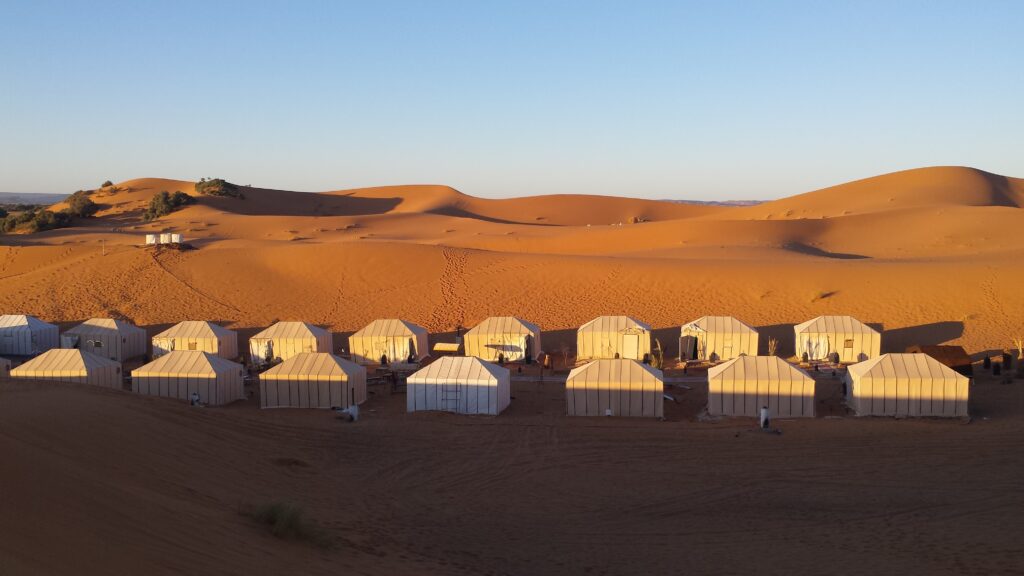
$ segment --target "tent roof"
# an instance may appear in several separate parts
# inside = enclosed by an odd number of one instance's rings
[[[211,338],[219,336],[231,336],[234,332],[211,322],[205,321],[183,321],[162,332],[155,336],[155,338]]]
[[[88,334],[108,334],[112,332],[134,332],[143,331],[142,329],[128,322],[121,320],[105,318],[91,318],[65,332],[67,334],[87,335]]]
[[[704,316],[681,326],[681,331],[685,331],[689,327],[705,332],[714,333],[757,333],[754,328],[732,316]]]
[[[467,332],[466,335],[473,334],[483,333],[500,334],[521,334],[540,333],[540,328],[536,325],[526,321],[510,316],[505,316],[501,317],[490,317],[481,322]]]
[[[593,375],[606,376],[609,380],[613,378],[617,381],[652,381],[663,382],[663,373],[659,370],[635,360],[629,359],[598,359],[573,369],[569,374],[567,379],[571,380],[584,375]]]
[[[428,330],[414,323],[399,319],[378,319],[373,321],[352,335],[355,337],[373,337],[377,336],[390,337],[400,337],[420,335],[426,335]]]
[[[721,334],[734,334],[738,332],[758,332],[753,327],[730,316],[703,316],[691,322],[684,324],[680,330],[685,331],[687,327],[693,328],[706,332],[715,332]]]
[[[118,362],[87,352],[77,349],[51,349],[28,361],[11,371],[13,375],[22,372],[53,371],[86,371],[113,366],[121,366]]]
[[[263,373],[260,377],[272,377],[311,376],[320,379],[339,379],[346,380],[358,373],[365,373],[365,369],[359,365],[335,355],[327,353],[301,353],[290,358]]]
[[[33,316],[25,315],[0,315],[0,328],[14,328],[24,326],[32,328],[42,328],[51,327],[55,325],[44,322]]]
[[[633,328],[640,328],[646,331],[650,331],[651,327],[647,324],[628,316],[600,316],[580,326],[579,331],[616,332]]]
[[[866,324],[850,316],[827,316],[820,316],[795,326],[795,332],[826,333],[847,333],[878,334],[878,332]]]
[[[409,382],[424,382],[428,380],[450,380],[462,382],[496,384],[502,378],[509,378],[511,372],[507,369],[475,357],[444,356],[435,361],[408,377]]]
[[[305,322],[289,321],[278,322],[252,336],[253,339],[294,338],[315,338],[319,336],[325,336],[328,331]]]
[[[182,350],[170,352],[137,369],[132,371],[132,376],[214,376],[221,373],[240,370],[244,368],[239,364],[209,353],[201,351],[187,351]]]
[[[814,380],[806,372],[777,356],[740,356],[708,369],[708,379],[713,380],[718,378],[743,379],[748,378],[787,381]]]
[[[885,378],[953,378],[967,380],[967,378],[927,354],[917,353],[890,353],[849,366],[848,371],[852,376],[861,377],[867,376]]]

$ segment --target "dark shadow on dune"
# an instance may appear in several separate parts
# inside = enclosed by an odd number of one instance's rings
[[[884,331],[882,337],[882,352],[903,353],[907,347],[914,345],[936,345],[943,344],[963,336],[964,326],[962,322],[954,321],[939,322],[890,330]]]
[[[426,211],[428,213],[451,217],[472,219],[501,224],[512,224],[545,227],[556,227],[559,225],[532,221],[518,221],[495,218],[478,214],[456,207],[445,207]]]
[[[346,195],[321,194],[240,187],[245,199],[226,197],[196,196],[198,202],[232,214],[245,215],[280,216],[361,216],[385,214],[397,207],[402,201],[400,197],[386,198],[365,198]]]
[[[774,338],[777,342],[776,355],[783,358],[788,358],[795,355],[795,339],[794,328],[795,324],[776,324],[756,327],[758,334],[758,355],[768,355],[768,343],[770,338]]]
[[[862,255],[831,252],[800,242],[792,242],[783,244],[782,248],[785,250],[806,255],[835,259],[844,259],[848,260],[865,259],[870,259],[870,257]]]
[[[990,205],[994,206],[1011,207],[1019,208],[1023,206],[1020,202],[1024,201],[1012,188],[1007,177],[980,170],[977,171],[985,178],[989,185],[991,194]]]

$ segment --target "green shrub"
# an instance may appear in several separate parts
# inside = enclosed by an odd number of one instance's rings
[[[66,200],[68,206],[65,210],[69,215],[80,217],[91,217],[99,210],[99,206],[90,199],[91,192],[79,190],[71,195]]]
[[[218,178],[209,179],[203,178],[195,186],[196,192],[203,195],[214,196],[232,197],[241,199],[245,198],[237,185]]]
[[[101,186],[101,188],[104,188],[113,186],[113,183],[109,180],[105,180]]]
[[[3,219],[7,217],[8,215],[8,213],[4,208],[0,207],[0,219]]]
[[[152,197],[149,205],[143,215],[144,220],[148,221],[159,218],[172,212],[186,205],[192,204],[196,201],[193,197],[180,191],[170,194],[166,191],[161,191]]]
[[[258,507],[249,514],[255,521],[267,527],[276,538],[309,542],[322,547],[327,547],[330,543],[326,535],[313,523],[306,518],[303,509],[295,505],[282,502],[275,502]]]

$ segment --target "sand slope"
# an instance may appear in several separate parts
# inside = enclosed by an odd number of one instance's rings
[[[788,326],[822,313],[851,314],[895,332],[885,348],[898,351],[907,343],[962,343],[974,352],[1006,347],[1024,323],[1023,269],[1012,264],[1024,255],[1023,182],[968,168],[942,167],[895,173],[750,207],[711,207],[607,197],[561,196],[499,200],[476,199],[445,186],[394,186],[317,194],[243,187],[246,200],[202,197],[197,204],[149,224],[139,218],[149,198],[159,190],[194,192],[193,182],[142,178],[119,183],[117,192],[96,194],[102,212],[82,227],[0,239],[0,309],[64,322],[104,314],[123,314],[139,324],[168,324],[188,317],[218,320],[237,328],[257,328],[284,317],[325,324],[340,332],[353,331],[374,318],[401,316],[443,333],[493,314],[515,314],[539,323],[546,330],[570,330],[599,314],[630,314],[665,329],[706,314],[731,314],[785,337]],[[156,252],[138,247],[145,232],[178,231],[199,249],[191,252]],[[665,333],[663,345],[673,351],[674,338]],[[630,225],[631,215],[650,221]]]

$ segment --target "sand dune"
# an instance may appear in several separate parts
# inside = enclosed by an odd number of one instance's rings
[[[278,318],[297,318],[329,326],[339,332],[353,331],[374,318],[401,316],[443,333],[494,314],[516,314],[537,322],[546,330],[570,330],[598,314],[630,314],[665,329],[706,314],[731,314],[764,328],[793,324],[822,313],[851,314],[893,330],[915,329],[921,343],[959,342],[975,352],[1006,347],[1024,322],[1023,269],[1012,264],[1024,254],[1022,181],[967,168],[932,168],[895,173],[750,207],[712,207],[597,196],[561,196],[491,200],[475,198],[444,186],[398,186],[320,193],[243,188],[246,199],[199,197],[199,203],[148,224],[140,220],[148,199],[159,190],[194,192],[193,182],[142,178],[119,183],[117,192],[96,194],[102,212],[82,227],[28,236],[4,237],[0,253],[0,309],[62,321],[120,313],[141,324],[166,324],[190,317],[218,320],[237,328],[263,327]],[[199,250],[155,253],[138,246],[145,232],[178,231]],[[928,325],[959,325],[957,330],[929,333]],[[629,224],[631,215],[649,221]]]

